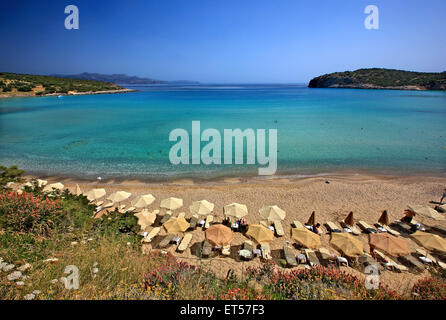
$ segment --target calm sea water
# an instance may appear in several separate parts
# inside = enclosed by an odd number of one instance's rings
[[[168,140],[170,131],[176,128],[184,128],[190,132],[192,120],[201,120],[201,128],[231,129],[240,128],[276,128],[278,132],[278,174],[303,175],[340,172],[346,170],[356,172],[366,171],[398,174],[421,173],[446,174],[446,93],[380,90],[332,89],[316,89],[287,85],[191,85],[187,86],[154,86],[138,87],[139,92],[124,94],[0,99],[0,164],[7,165],[15,164],[31,173],[110,178],[131,177],[158,179],[185,177],[206,178],[221,176],[257,175],[258,165],[221,165],[217,166],[195,165],[171,165],[168,157],[170,148],[174,143]]]

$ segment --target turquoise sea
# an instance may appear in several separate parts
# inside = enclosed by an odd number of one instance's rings
[[[161,85],[131,87],[141,91],[132,93],[97,95],[0,99],[0,164],[7,165],[15,164],[31,173],[46,175],[79,176],[86,178],[121,178],[162,179],[188,177],[205,179],[224,176],[257,175],[258,165],[172,165],[169,160],[169,151],[174,142],[169,142],[169,132],[176,128],[183,128],[190,132],[192,120],[200,120],[202,130],[207,128],[224,129],[278,129],[278,175],[307,175],[342,172],[365,172],[396,174],[421,174],[446,175],[446,93],[384,90],[335,89],[311,89],[296,85]]]

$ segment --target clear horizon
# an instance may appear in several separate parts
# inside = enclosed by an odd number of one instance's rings
[[[199,0],[186,2],[176,0],[162,1],[133,1],[124,3],[120,1],[74,1],[67,2],[41,1],[37,3],[20,0],[3,4],[0,13],[0,26],[5,44],[0,52],[0,71],[35,74],[76,74],[84,72],[107,74],[121,74],[169,81],[190,80],[208,84],[238,83],[243,84],[305,84],[314,77],[333,72],[375,67],[423,72],[446,72],[446,44],[441,41],[446,25],[446,2],[438,0],[420,1],[348,0],[338,4],[331,1],[301,2],[288,0],[278,1],[228,1],[221,3]],[[79,30],[68,30],[64,28],[65,6],[75,4],[79,9]],[[379,8],[379,30],[368,30],[364,27],[365,7],[371,3]]]

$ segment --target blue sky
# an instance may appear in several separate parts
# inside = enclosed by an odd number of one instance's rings
[[[318,75],[336,71],[352,70],[364,67],[381,67],[434,72],[446,70],[446,42],[444,36],[446,28],[446,1],[442,0],[238,0],[220,0],[92,1],[33,1],[0,1],[0,71],[43,74],[92,72],[107,73],[121,73],[167,80],[186,79],[217,83],[303,83]],[[369,3],[379,7],[380,30],[368,30],[364,28],[365,8]],[[80,30],[66,30],[64,7],[70,3],[79,7]]]

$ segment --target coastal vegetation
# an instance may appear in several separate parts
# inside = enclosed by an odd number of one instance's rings
[[[11,183],[23,182],[22,178],[23,172],[16,167],[1,167],[0,192],[0,278],[0,299],[196,299],[225,299],[234,300],[257,299],[294,299],[298,300],[315,299],[445,299],[446,280],[444,274],[435,274],[416,283],[411,290],[405,294],[398,293],[383,286],[373,290],[367,290],[363,281],[355,276],[335,268],[318,267],[287,270],[277,268],[274,264],[266,263],[259,267],[248,267],[241,278],[230,272],[224,278],[218,277],[212,272],[201,267],[179,261],[167,251],[153,250],[144,254],[141,249],[140,228],[135,217],[131,212],[123,213],[116,211],[95,219],[94,206],[84,195],[73,195],[69,190],[45,192],[36,179],[22,188],[22,192],[13,191],[10,187]],[[78,289],[66,289],[61,278],[67,265],[77,266],[80,276]]]
[[[436,73],[415,72],[389,69],[374,68],[368,69],[361,69],[354,71],[337,72],[323,75],[315,78],[310,81],[308,87],[313,88],[352,88],[375,89],[393,89],[416,90],[446,90],[446,72]]]
[[[0,96],[13,96],[54,95],[65,94],[90,93],[108,91],[125,90],[121,86],[107,82],[75,79],[62,78],[49,76],[8,73],[0,72]]]

